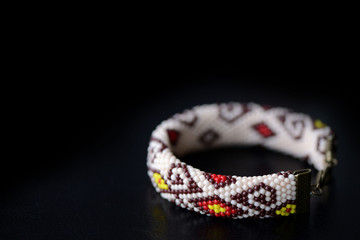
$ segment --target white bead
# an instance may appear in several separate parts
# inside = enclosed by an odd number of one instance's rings
[[[247,183],[248,187],[252,188],[254,186],[252,182],[248,181],[250,182]]]
[[[280,183],[279,179],[275,179],[274,182],[275,184],[279,184]]]
[[[253,199],[254,197],[254,195],[252,194],[248,194],[248,199]]]
[[[287,198],[287,200],[291,200],[292,196],[288,195]]]
[[[249,204],[253,204],[254,202],[254,200],[252,199],[250,199],[248,200]]]
[[[180,176],[181,179],[185,179],[185,177],[186,177],[184,173],[181,173]]]
[[[225,197],[229,197],[230,196],[230,192],[226,192],[224,193]]]
[[[224,194],[221,193],[219,196],[221,197],[219,198],[223,198],[221,199],[225,198]]]
[[[203,181],[204,186],[208,186],[210,183],[207,181]]]
[[[255,197],[259,197],[260,195],[261,194],[257,191],[255,191],[254,194]]]
[[[177,168],[177,173],[179,174],[183,173],[183,169],[181,168]]]
[[[275,204],[271,204],[270,206],[272,209],[276,207],[276,205]]]
[[[269,186],[273,188],[274,188],[275,184],[274,182],[270,182]]]
[[[285,183],[290,183],[290,179],[286,178],[284,180]]]
[[[276,185],[275,189],[278,190],[280,190],[281,186],[280,188],[280,185]]]
[[[288,195],[292,193],[292,191],[291,190],[287,190],[286,192]]]
[[[296,177],[292,174],[291,173],[288,177],[290,180],[294,180],[295,178]]]
[[[290,184],[292,185],[296,185],[296,182],[295,181],[291,181]]]
[[[231,200],[231,198],[227,197],[225,199],[226,202],[230,202]]]
[[[286,192],[286,188],[282,188],[281,191],[282,192]]]
[[[236,187],[236,184],[231,184],[230,187],[232,189],[236,189],[237,185]]]
[[[230,190],[229,186],[227,186],[223,189],[225,189],[225,191],[229,191]]]
[[[270,197],[271,196],[271,192],[267,191],[266,190],[265,196]]]
[[[276,204],[278,206],[280,206],[282,204],[281,201],[277,201]]]
[[[291,190],[294,191],[296,191],[296,186],[292,186]]]
[[[266,179],[264,180],[264,184],[269,185],[269,181],[270,180]]]
[[[263,209],[265,208],[265,205],[264,204],[260,204],[260,208]]]
[[[234,205],[238,204],[237,203],[235,200],[231,200],[231,204]]]
[[[254,206],[258,207],[260,204],[259,202],[254,202]]]
[[[196,182],[199,182],[199,178],[196,176],[192,179]]]
[[[249,211],[248,215],[251,217],[254,216],[254,213],[250,213]]]
[[[262,188],[261,190],[260,188],[260,192],[259,190],[260,194],[265,194],[265,190]]]
[[[242,191],[242,189],[240,188],[236,188],[236,192],[239,193],[243,192]]]
[[[285,198],[284,198],[280,201],[283,203],[284,203],[288,200]]]
[[[198,178],[202,181],[206,180],[205,179],[205,176],[203,175],[202,175]]]
[[[265,199],[267,202],[271,201],[271,198],[270,197],[266,197]]]
[[[283,198],[285,198],[287,194],[285,193],[284,193],[280,196]]]
[[[232,195],[236,195],[236,191],[232,190],[231,190],[230,194]]]
[[[237,207],[240,208],[243,206],[240,204],[236,204]]]
[[[282,181],[284,180],[284,176],[283,175],[279,175],[278,179]]]
[[[283,186],[285,186],[285,182],[281,182],[280,185],[281,186],[285,187]]]
[[[242,209],[244,211],[248,210],[248,207],[247,206],[243,206]]]
[[[214,191],[214,194],[219,195],[219,192],[216,188]]]
[[[176,174],[177,173],[177,169],[175,168],[173,168],[172,171],[173,174]]]
[[[289,183],[287,186],[286,184],[286,189],[291,189],[291,185]]]
[[[271,209],[268,205],[266,208],[265,206],[265,211],[270,211]]]

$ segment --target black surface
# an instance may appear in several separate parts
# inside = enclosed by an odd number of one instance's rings
[[[196,64],[191,65],[166,63],[143,65],[118,72],[113,70],[108,74],[113,65],[96,69],[93,65],[80,67],[75,73],[87,73],[81,78],[94,77],[98,79],[94,83],[63,80],[63,76],[69,75],[70,71],[58,71],[59,80],[52,81],[40,90],[32,85],[33,90],[17,109],[21,121],[15,122],[20,130],[13,137],[21,141],[21,149],[17,148],[8,160],[4,160],[0,202],[0,239],[203,239],[334,239],[359,235],[358,221],[359,213],[358,149],[357,120],[350,107],[355,107],[357,97],[351,86],[351,82],[343,71],[333,65],[321,68],[288,69],[252,66],[246,69],[238,65]],[[323,120],[337,132],[339,140],[338,153],[339,165],[333,172],[333,180],[323,196],[312,199],[310,216],[306,218],[281,218],[261,220],[233,220],[202,216],[179,208],[162,199],[152,187],[146,173],[146,152],[149,136],[158,123],[175,113],[198,104],[226,101],[249,101],[287,107]],[[245,149],[231,148],[203,154],[188,156],[185,160],[202,169],[221,173],[245,175],[260,174],[286,169],[297,169],[302,167],[301,163],[289,157],[259,149]],[[347,92],[347,97],[341,97],[338,92]],[[332,80],[336,80],[337,84],[327,84]]]

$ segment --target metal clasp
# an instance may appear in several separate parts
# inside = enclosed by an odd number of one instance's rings
[[[325,161],[327,165],[325,169],[318,172],[316,178],[315,184],[311,185],[311,194],[317,196],[322,195],[323,191],[323,187],[325,183],[325,180],[329,173],[331,169],[332,168],[337,165],[337,160],[333,155],[333,141],[334,137],[333,136],[329,136],[327,140],[327,143],[325,155]]]

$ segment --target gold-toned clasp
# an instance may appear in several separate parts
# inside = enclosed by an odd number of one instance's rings
[[[328,138],[325,155],[326,168],[325,169],[318,172],[316,178],[315,185],[314,183],[311,187],[311,194],[314,195],[318,196],[322,194],[325,181],[326,178],[331,169],[332,168],[337,165],[337,160],[333,155],[333,136],[329,136]]]

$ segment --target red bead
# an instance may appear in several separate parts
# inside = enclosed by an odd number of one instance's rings
[[[215,199],[214,202],[214,204],[219,204],[219,201]]]
[[[223,212],[222,212],[219,214],[223,217],[225,217],[225,213]]]
[[[215,213],[216,218],[217,217],[220,217],[220,214],[219,213]]]
[[[225,182],[227,180],[226,176],[221,175],[223,176],[220,177],[223,182]]]
[[[226,205],[224,203],[220,203],[220,207],[224,208]]]
[[[208,205],[212,205],[213,203],[210,199],[208,202]]]
[[[236,210],[232,209],[231,212],[233,214],[237,213],[236,212]]]
[[[205,210],[208,210],[208,206],[203,206],[204,211]]]
[[[221,181],[221,179],[217,177],[215,177],[214,180],[218,183],[222,182]]]
[[[226,212],[226,215],[229,216],[231,215],[231,212]]]
[[[201,206],[199,207],[203,206],[202,202],[198,202],[198,206]]]
[[[210,214],[214,214],[214,210],[210,209],[209,212]]]
[[[291,208],[287,208],[286,211],[286,212],[290,212],[291,210]]]
[[[230,211],[232,209],[228,206],[225,207],[226,211]]]
[[[211,178],[215,179],[213,178],[216,178],[217,175],[216,174],[212,174],[211,177]]]
[[[206,206],[208,202],[204,201],[202,203],[203,206]]]

